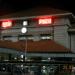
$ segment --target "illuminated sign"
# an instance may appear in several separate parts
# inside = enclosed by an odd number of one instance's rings
[[[2,21],[2,27],[4,28],[8,28],[12,26],[12,21],[8,20],[4,21]]]
[[[46,18],[48,19],[42,18],[44,19],[39,19],[39,24],[51,24],[52,23],[52,19],[50,18]]]

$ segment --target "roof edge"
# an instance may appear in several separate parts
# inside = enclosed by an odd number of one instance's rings
[[[34,16],[30,16],[18,17],[6,18],[5,19],[1,18],[0,21],[8,19],[12,20],[16,20],[27,19],[33,18],[37,18],[41,16],[67,16],[71,15],[74,19],[75,17],[72,13],[64,13],[62,14],[58,14],[46,15]]]

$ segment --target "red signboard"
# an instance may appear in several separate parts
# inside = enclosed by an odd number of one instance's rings
[[[39,19],[39,21],[38,21],[40,25],[51,24],[52,23],[52,19],[50,18],[41,18],[43,19]]]
[[[8,28],[12,26],[12,21],[8,20],[4,21],[2,21],[2,25],[0,25],[4,28]]]

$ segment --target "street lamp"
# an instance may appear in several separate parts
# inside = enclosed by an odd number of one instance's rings
[[[26,29],[27,21],[23,21],[23,28],[21,30],[22,33],[25,34],[27,33],[27,27]],[[25,49],[25,57],[26,59],[27,47],[27,39],[26,37]]]

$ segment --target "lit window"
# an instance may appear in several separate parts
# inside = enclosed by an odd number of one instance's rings
[[[51,37],[49,36],[44,36],[40,38],[44,39],[51,39]]]

